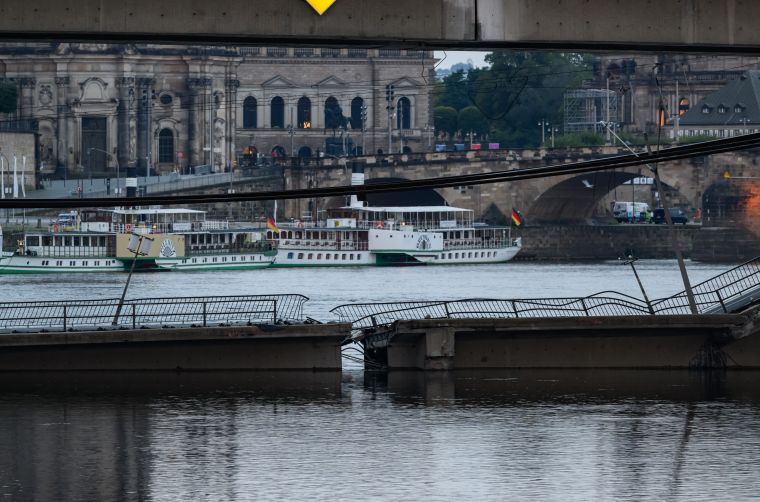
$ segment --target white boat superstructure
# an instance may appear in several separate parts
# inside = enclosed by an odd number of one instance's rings
[[[25,232],[17,243],[15,252],[4,252],[0,258],[0,273],[32,273],[121,271],[130,267],[133,260],[137,260],[136,270],[197,270],[262,268],[273,264],[275,251],[263,249],[261,231],[249,229],[231,229],[227,221],[207,220],[205,211],[176,208],[137,207],[87,210],[62,216],[46,230]],[[129,247],[129,238],[135,234],[145,236],[151,243],[147,255],[136,257]]]
[[[312,224],[298,222],[283,226],[278,232],[269,230],[266,238],[278,248],[276,266],[342,266],[489,263],[505,262],[513,258],[521,248],[520,239],[512,239],[510,227],[495,227],[474,223],[472,210],[447,206],[385,207],[367,207],[357,205],[336,209],[325,221]]]

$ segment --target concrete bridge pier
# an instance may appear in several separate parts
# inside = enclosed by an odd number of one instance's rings
[[[749,318],[739,314],[696,315],[680,315],[495,319],[429,319],[397,321],[385,332],[366,336],[363,341],[368,358],[378,354],[388,369],[415,369],[429,371],[469,369],[582,368],[662,368],[701,369],[760,368],[760,334],[756,328],[746,333],[741,330]]]

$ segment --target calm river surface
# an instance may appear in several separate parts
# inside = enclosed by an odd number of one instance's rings
[[[417,372],[367,373],[354,369],[341,373],[280,372],[0,374],[0,500],[211,500],[677,500],[757,500],[760,493],[760,372],[617,371],[601,370],[454,372],[428,375]],[[389,269],[278,269],[248,272],[135,275],[129,297],[294,293],[309,295],[306,315],[329,320],[328,309],[347,302],[431,299],[578,296],[609,289],[640,296],[630,268],[614,263],[576,264],[509,263],[503,265]],[[126,275],[97,274],[82,276],[0,276],[0,301],[118,297]],[[662,297],[683,289],[674,261],[640,261],[637,266],[650,297]],[[727,266],[688,264],[694,284],[724,270]]]

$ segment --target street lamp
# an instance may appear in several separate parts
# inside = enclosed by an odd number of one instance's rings
[[[541,119],[538,123],[537,125],[541,128],[541,146],[545,146],[545,137],[546,127],[551,125],[550,124],[546,119]]]
[[[88,148],[88,157],[91,157],[91,153],[93,150],[96,151],[101,152],[113,158],[115,162],[117,171],[116,189],[116,193],[119,194],[120,192],[120,168],[118,158],[117,156],[104,150],[96,148]],[[90,173],[90,178],[92,183],[91,172]]]

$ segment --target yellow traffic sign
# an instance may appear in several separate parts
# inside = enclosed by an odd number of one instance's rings
[[[337,0],[306,0],[317,12],[320,16]]]

